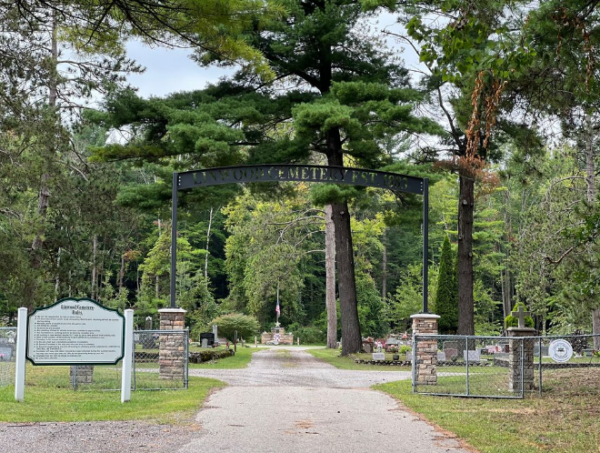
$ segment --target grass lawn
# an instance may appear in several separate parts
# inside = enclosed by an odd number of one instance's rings
[[[600,369],[584,369],[554,370],[544,372],[544,392],[542,398],[536,394],[521,400],[475,399],[448,397],[439,397],[411,394],[411,380],[378,385],[373,388],[386,392],[400,400],[405,406],[446,430],[451,431],[480,451],[487,453],[529,453],[538,452],[571,453],[598,452],[600,443]]]
[[[250,347],[242,347],[238,345],[237,350],[234,356],[216,360],[213,362],[206,362],[198,364],[194,363],[189,364],[189,369],[237,369],[246,368],[250,362],[253,354],[265,349]]]
[[[123,404],[120,401],[120,392],[92,391],[73,391],[71,387],[60,388],[39,384],[25,386],[25,401],[21,403],[14,401],[14,386],[0,387],[0,422],[47,422],[51,421],[62,422],[119,420],[148,420],[158,423],[188,423],[193,415],[200,407],[212,389],[223,387],[225,384],[217,380],[201,378],[190,378],[188,390],[139,391],[131,393],[131,401]]]
[[[359,364],[355,363],[355,358],[370,359],[372,355],[368,354],[359,354],[343,357],[340,354],[340,350],[334,349],[310,349],[306,351],[315,357],[324,361],[340,369],[353,370],[387,371],[409,371],[411,370],[410,366],[389,366],[377,365]],[[389,360],[391,360],[393,354],[389,354]]]

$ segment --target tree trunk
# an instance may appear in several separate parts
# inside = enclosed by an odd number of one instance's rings
[[[59,247],[57,255],[57,267],[55,281],[55,301],[58,301],[60,289],[60,263],[61,259],[62,249],[63,248]]]
[[[119,296],[122,293],[125,270],[125,253],[121,254],[121,265],[119,273],[118,292]]]
[[[334,225],[336,240],[336,256],[338,276],[338,287],[340,302],[340,309],[342,328],[342,355],[359,352],[362,346],[362,339],[358,315],[354,259],[349,209],[346,201],[339,203],[332,203],[332,217]],[[326,133],[327,152],[328,164],[335,166],[343,166],[343,159],[341,139],[339,129],[333,128]]]
[[[383,232],[382,243],[383,247],[382,264],[382,301],[385,305],[387,298],[387,254],[386,235],[387,229],[384,228]]]
[[[32,269],[37,270],[41,268],[43,258],[42,251],[44,243],[45,229],[44,224],[46,217],[49,204],[50,194],[49,184],[50,176],[48,172],[49,162],[54,152],[54,145],[53,140],[46,143],[45,170],[41,177],[38,199],[37,216],[41,223],[38,228],[34,239],[31,246],[31,263]],[[49,107],[52,112],[56,109],[58,92],[57,88],[56,69],[58,57],[57,22],[55,18],[52,25],[51,48],[50,60],[51,60],[53,74],[50,78],[49,86],[48,103]],[[26,305],[31,309],[34,307],[38,284],[35,278],[30,284],[26,292]]]
[[[208,261],[209,253],[210,233],[212,224],[213,216],[213,208],[211,207],[209,215],[209,222],[207,231],[206,244],[206,251],[204,267],[204,275],[205,279],[206,287],[208,287]]]
[[[97,274],[97,239],[98,239],[97,235],[93,235],[93,239],[92,262],[91,289],[90,293],[93,300],[96,300]]]
[[[512,286],[511,275],[508,264],[505,269],[500,272],[502,293],[503,313],[503,319],[510,315],[512,308]],[[511,251],[510,245],[512,236],[512,226],[510,214],[510,192],[506,191],[504,200],[505,204],[504,211],[504,216],[505,234],[504,243],[506,248],[507,258]]]
[[[326,277],[326,299],[327,321],[327,348],[337,348],[337,315],[335,283],[336,282],[335,269],[335,229],[332,217],[333,211],[332,205],[328,204],[325,208],[325,217],[326,221],[325,228],[325,245]]]
[[[587,135],[586,158],[586,172],[587,194],[587,203],[591,206],[595,203],[595,174],[594,151],[594,132],[592,126],[591,115],[588,114],[587,119]],[[592,333],[594,334],[593,341],[595,350],[600,350],[600,310],[597,308],[592,308]],[[593,251],[592,248],[592,244],[588,244],[587,249],[588,254],[591,260],[592,258]]]
[[[458,335],[474,335],[474,310],[473,287],[473,255],[472,251],[473,241],[474,188],[474,181],[472,178],[460,175],[460,189],[458,215],[458,306],[459,312]]]

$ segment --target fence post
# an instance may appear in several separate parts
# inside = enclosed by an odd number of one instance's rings
[[[186,348],[184,336],[180,333],[185,329],[185,316],[186,310],[179,308],[171,308],[167,309],[160,309],[160,330],[165,332],[160,332],[159,359],[159,379],[178,380],[185,381],[185,362],[187,358],[185,355]],[[178,335],[169,334],[168,330],[175,330],[179,331]]]
[[[437,385],[437,340],[435,337],[438,333],[438,320],[440,316],[434,314],[422,313],[410,316],[413,321],[413,339],[415,336],[424,337],[433,337],[422,339],[413,343],[413,352],[416,348],[416,353],[413,354],[414,360],[413,367],[416,371],[416,382],[413,376],[413,387],[420,384],[425,385]]]
[[[534,390],[534,367],[533,340],[526,341],[527,337],[535,336],[536,330],[532,328],[517,327],[517,328],[512,327],[507,329],[509,340],[509,390],[515,392],[520,391],[522,392]],[[519,346],[521,342],[523,349]],[[517,388],[521,385],[521,389]]]

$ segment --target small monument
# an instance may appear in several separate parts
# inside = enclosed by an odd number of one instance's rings
[[[282,344],[289,345],[293,345],[293,334],[286,334],[284,328],[280,326],[279,319],[280,313],[279,290],[279,283],[278,281],[277,292],[277,298],[275,311],[276,313],[276,325],[272,328],[270,333],[263,332],[261,336],[261,344],[273,344],[277,345]]]
[[[218,331],[218,327],[217,325],[213,325],[212,327],[213,335],[213,343],[215,346],[219,346]]]

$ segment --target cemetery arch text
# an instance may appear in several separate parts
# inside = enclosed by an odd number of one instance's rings
[[[171,272],[170,281],[170,296],[171,308],[176,308],[176,272],[177,250],[176,246],[177,234],[177,217],[178,191],[188,190],[200,187],[238,183],[269,182],[283,182],[288,181],[334,183],[388,189],[395,192],[403,192],[423,195],[423,313],[428,313],[428,224],[429,182],[428,178],[422,178],[375,170],[329,166],[282,164],[266,164],[242,166],[221,167],[173,173],[172,204]]]

